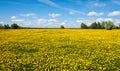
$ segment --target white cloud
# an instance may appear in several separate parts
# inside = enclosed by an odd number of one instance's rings
[[[88,19],[80,18],[76,20],[76,22],[82,24],[80,23],[85,23],[87,25],[92,25],[90,24],[96,21],[93,19]]]
[[[4,24],[4,22],[2,21],[0,21],[0,24]]]
[[[104,1],[104,3],[99,1],[100,0],[89,0],[88,4],[85,5],[89,8],[96,8],[105,7],[107,5]]]
[[[108,18],[97,18],[96,21],[97,22],[110,21],[114,22],[114,24],[118,26],[120,23],[120,19],[116,19]]]
[[[65,20],[59,25],[64,25],[68,23],[68,22],[69,21]]]
[[[26,26],[27,27],[31,26],[30,23],[32,22],[28,21],[24,20],[26,19],[19,19],[15,16],[12,16],[11,18],[11,22],[16,23],[20,26],[25,27]]]
[[[17,17],[16,16],[12,16],[11,19],[12,22],[23,22],[25,20],[23,19],[17,19]]]
[[[11,19],[16,19],[16,16],[12,16]]]
[[[120,16],[120,11],[114,11],[110,13],[109,12],[108,16]]]
[[[96,21],[97,22],[109,21],[113,21],[113,19],[111,18],[97,18]]]
[[[53,18],[55,18],[61,16],[61,14],[57,14],[54,13],[50,14],[47,15]]]
[[[10,21],[15,22],[22,22],[26,20],[21,19],[14,19]]]
[[[47,19],[39,19],[38,18],[37,23],[42,23],[46,24],[47,23]]]
[[[67,20],[63,20],[65,21],[58,23],[60,24],[59,27],[62,25],[64,25],[65,28],[79,28],[80,24],[73,21],[72,22]]]
[[[56,27],[59,28],[61,24],[62,25],[63,25],[67,28],[79,28],[81,23],[84,23],[88,25],[91,25],[91,23],[96,22],[109,21],[113,21],[116,25],[120,24],[120,19],[105,18],[100,18],[94,19],[96,18],[92,19],[81,18],[74,20],[76,21],[70,21],[66,20],[62,21],[59,21],[56,17],[60,16],[60,14],[56,14],[54,13],[49,15],[53,18],[48,19],[42,18],[29,19],[29,17],[20,19],[21,18],[16,18],[20,16],[21,15],[16,16],[12,16],[11,19],[12,22],[15,23],[16,23],[21,26],[26,27],[38,27],[49,28],[47,27],[51,28],[55,27],[54,28]],[[94,15],[97,16],[99,15]]]
[[[104,21],[113,21],[113,19],[111,18],[105,18]]]
[[[79,23],[84,23],[85,22],[84,19],[77,19],[76,22]]]
[[[102,13],[98,13],[93,11],[91,12],[90,13],[89,11],[88,16],[101,16],[105,13],[100,12]]]
[[[29,20],[20,19],[16,19],[14,20],[10,20],[14,23],[16,23],[20,26],[25,27],[34,27],[31,21]]]
[[[61,25],[65,25],[67,23],[63,22],[62,21]]]
[[[48,23],[45,25],[48,27],[59,27],[60,23],[59,25],[60,22],[56,19],[48,19]]]
[[[60,23],[59,25],[60,22],[56,19],[39,19],[35,22],[33,23],[37,23],[37,26],[41,27],[45,27],[47,28],[50,27],[48,28],[53,27],[59,27]]]
[[[95,8],[96,7],[103,7],[107,5],[104,3],[99,3],[97,2],[93,4]]]
[[[18,17],[21,16],[26,16],[27,18],[22,18],[22,19],[15,17],[17,16],[12,16],[11,18],[11,22],[16,23],[21,26],[26,27],[59,27],[58,24],[59,26],[59,21],[55,18],[61,15],[59,14],[52,13],[54,14],[49,14],[49,16],[53,17],[50,19],[45,19],[39,18],[41,19],[37,18],[33,18],[35,19],[28,18],[33,16],[35,15],[33,14],[24,14],[18,15]]]
[[[70,15],[74,15],[76,13],[74,11],[70,11],[69,13]]]
[[[29,13],[27,14],[20,14],[20,16],[29,17],[33,17],[37,15],[33,13]]]
[[[118,25],[116,26],[120,25],[120,19],[115,19],[114,21],[115,25]]]
[[[58,20],[54,19],[50,19],[49,18],[48,23],[54,23],[58,22]]]

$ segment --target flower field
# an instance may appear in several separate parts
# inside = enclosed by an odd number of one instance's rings
[[[99,71],[120,71],[120,30],[93,30],[69,29],[19,29],[15,30],[0,30],[0,71],[82,71],[86,70]]]

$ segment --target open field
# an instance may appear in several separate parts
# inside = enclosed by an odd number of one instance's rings
[[[90,70],[99,71],[97,70],[104,71],[108,71],[112,70],[115,71],[119,71],[120,69],[120,30],[90,30],[72,29],[19,29],[15,30],[0,30],[0,70],[5,71],[12,71],[10,70],[17,71],[21,71],[25,70],[30,71],[55,71],[65,71]]]

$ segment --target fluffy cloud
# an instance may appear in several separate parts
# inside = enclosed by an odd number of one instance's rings
[[[47,19],[39,19],[38,18],[37,23],[41,23],[46,24],[47,23]]]
[[[12,16],[11,19],[11,21],[15,23],[16,22],[23,22],[25,20],[23,19],[17,19],[17,17],[16,16]]]
[[[20,26],[27,27],[28,27],[32,26],[30,21],[28,21],[24,19],[20,19],[15,16],[12,16],[11,18],[11,22],[16,23]]]
[[[55,23],[59,21],[56,19],[50,19],[49,18],[48,23]]]
[[[20,16],[29,17],[35,17],[37,15],[33,13],[29,13],[27,14],[20,14]]]
[[[102,13],[98,13],[93,11],[91,12],[90,13],[89,11],[88,16],[100,16],[104,14],[105,13],[100,12]]]
[[[80,23],[79,23],[72,21],[64,20],[66,21],[61,22],[60,25],[64,25],[65,28],[79,28],[80,27]]]
[[[12,16],[11,19],[16,19],[16,16]]]
[[[88,19],[80,18],[76,20],[76,22],[82,24],[80,23],[84,23],[88,25],[89,25],[94,22],[96,21],[93,19]]]
[[[60,26],[60,22],[56,19],[52,19],[54,18],[50,19],[39,19],[35,21],[37,22],[33,22],[38,24],[36,24],[38,28],[38,26],[41,27],[46,27],[46,28],[50,27],[48,28],[53,27],[59,27]]]
[[[109,21],[113,21],[116,25],[120,24],[120,19],[105,18],[100,18],[94,19],[96,18],[92,19],[81,18],[74,20],[76,21],[71,21],[63,20],[65,21],[60,21],[55,17],[59,17],[60,15],[61,14],[57,14],[53,13],[54,14],[49,14],[49,16],[53,17],[49,19],[41,18],[33,18],[35,19],[28,18],[33,16],[30,16],[26,15],[29,16],[26,18],[17,18],[21,15],[16,16],[12,16],[11,18],[11,22],[16,23],[21,26],[26,27],[35,27],[50,28],[54,28],[52,27],[57,28],[59,28],[61,24],[62,25],[63,25],[67,28],[79,28],[81,23],[84,23],[88,25],[91,25],[91,23],[96,22]],[[99,13],[93,12],[91,13],[93,14],[88,16],[99,16],[103,14],[101,13]],[[90,12],[88,13],[90,14]]]
[[[110,13],[109,12],[108,16],[120,16],[120,11],[114,11]]]
[[[61,16],[61,14],[57,14],[54,13],[50,14],[47,15],[53,18],[55,18]]]
[[[88,4],[85,5],[89,8],[96,8],[105,7],[107,5],[104,1],[104,3],[99,1],[100,0],[89,0]]]
[[[70,11],[69,13],[70,15],[74,15],[76,13],[74,11]]]
[[[97,2],[93,4],[95,8],[96,7],[103,7],[107,5],[103,3],[99,3]]]
[[[97,18],[96,21],[97,22],[109,21],[113,21],[113,19],[111,18]]]
[[[23,19],[14,19],[10,21],[14,22],[22,22],[26,20]]]
[[[115,25],[120,25],[120,19],[115,19],[114,21]]]
[[[68,21],[66,20],[64,21],[59,25],[64,25],[68,23]]]
[[[4,22],[0,21],[0,24],[4,24]]]
[[[105,21],[110,21],[114,22],[114,24],[118,26],[119,24],[120,26],[120,19],[115,19],[109,18],[99,18],[95,20],[99,22]],[[101,21],[99,20],[101,19]]]

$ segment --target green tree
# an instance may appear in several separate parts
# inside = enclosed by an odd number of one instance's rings
[[[87,29],[88,27],[86,24],[82,23],[81,25],[81,29]]]
[[[97,29],[102,29],[102,26],[100,22],[98,22],[97,25]]]
[[[13,29],[18,29],[20,27],[16,24],[12,24],[11,27]]]
[[[90,27],[92,29],[97,29],[97,23],[95,22],[91,24]]]
[[[107,23],[106,21],[105,27],[107,30],[111,30],[115,28],[115,26],[113,22],[112,21],[108,21]]]
[[[107,23],[103,21],[101,24],[101,29],[105,29],[105,24]]]
[[[60,25],[62,26],[59,28],[64,29],[64,25]]]
[[[7,25],[4,25],[3,28],[6,29],[10,29],[10,27],[7,23]]]
[[[120,25],[119,23],[118,29],[120,29]]]

